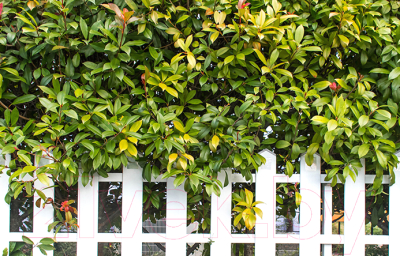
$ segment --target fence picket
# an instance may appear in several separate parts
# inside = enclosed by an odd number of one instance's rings
[[[123,182],[122,187],[123,191],[122,210],[122,238],[121,251],[123,255],[129,255],[133,252],[140,252],[142,247],[142,242],[140,238],[142,233],[142,219],[143,205],[142,201],[143,195],[142,171],[136,162],[130,162],[127,167],[123,171]]]
[[[166,246],[166,256],[185,255],[186,253],[186,244],[185,239],[187,236],[186,221],[187,217],[187,195],[184,189],[184,185],[182,184],[175,188],[174,183],[173,185],[174,179],[170,177],[167,182],[167,194],[166,217],[166,237],[167,241]]]
[[[300,172],[300,190],[302,198],[300,208],[300,240],[301,244],[300,249],[300,256],[320,256],[320,250],[319,238],[320,230],[320,217],[321,201],[320,168],[320,156],[316,154],[314,156],[314,161],[312,165],[308,166],[305,161],[305,155],[301,155]]]
[[[389,244],[390,242],[389,251],[389,255],[395,255],[399,254],[400,250],[400,245],[399,241],[400,233],[400,219],[397,215],[400,211],[400,205],[398,195],[400,195],[400,181],[396,180],[395,184],[391,185],[389,189],[389,216],[391,216],[389,224]],[[400,166],[394,170],[396,179],[400,179]],[[400,153],[396,153],[397,157],[400,158]]]
[[[2,239],[0,239],[0,251],[4,248],[8,248],[10,240],[6,239],[9,237],[10,229],[10,206],[6,203],[4,199],[8,191],[9,184],[8,177],[6,174],[8,170],[8,168],[4,168],[6,169],[3,169],[3,173],[0,177],[0,209],[2,209],[0,212],[0,228],[2,236]],[[10,161],[12,156],[8,155],[7,154],[4,160],[1,156],[0,159],[0,165],[9,166]],[[1,149],[0,152],[1,154]]]
[[[37,242],[46,237],[52,237],[52,232],[48,232],[48,225],[53,222],[54,210],[53,208],[48,206],[44,208],[38,208],[34,206],[33,209],[33,235],[29,237],[35,242]],[[35,157],[35,166],[44,166],[53,162],[46,158],[41,158],[39,162]],[[46,197],[54,198],[54,188],[42,190]],[[47,186],[42,183],[37,179],[34,183],[34,188],[41,190]],[[42,255],[39,249],[35,249],[33,254],[36,256]],[[39,200],[39,196],[34,196],[34,204],[38,198]],[[51,256],[53,255],[53,251],[49,251],[47,255]],[[52,186],[54,182],[50,181],[50,186]],[[42,199],[42,204],[44,203]]]
[[[211,199],[211,239],[214,241],[211,247],[211,255],[228,256],[230,255],[231,247],[232,236],[230,235],[231,231],[231,213],[232,191],[232,183],[230,183],[221,190],[221,194],[219,198],[214,194],[212,194]],[[229,177],[232,173],[231,169],[219,172],[221,173],[217,176],[219,180],[225,180],[225,171]]]
[[[263,218],[257,220],[255,231],[255,243],[256,241],[255,252],[256,255],[275,255],[275,244],[273,239],[275,235],[275,208],[276,200],[275,196],[276,184],[274,178],[276,175],[276,156],[268,150],[266,150],[260,153],[266,160],[266,164],[261,166],[256,174],[256,181],[262,181],[264,185],[256,185],[256,192],[255,194],[256,200],[264,202],[263,204],[259,204],[258,206],[263,212]]]
[[[365,232],[365,163],[363,158],[361,162],[362,164],[364,166],[358,169],[358,176],[355,182],[348,176],[345,184],[344,193],[344,209],[345,213],[344,218],[344,255],[354,255],[361,256],[365,255],[365,246],[364,242]]]
[[[99,176],[95,175],[92,181],[92,185],[89,184],[84,187],[81,182],[81,177],[78,183],[78,223],[79,227],[78,232],[77,251],[77,255],[96,255],[97,249],[96,239],[97,229],[98,207],[98,177]]]

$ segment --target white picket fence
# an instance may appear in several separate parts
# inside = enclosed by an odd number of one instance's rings
[[[231,243],[255,243],[255,256],[275,255],[276,244],[299,244],[299,256],[321,256],[321,244],[324,256],[332,256],[332,244],[344,244],[344,255],[365,256],[365,245],[372,244],[389,245],[389,255],[400,255],[400,219],[397,215],[400,211],[400,202],[397,197],[400,193],[400,181],[390,187],[389,215],[390,213],[389,235],[365,235],[365,184],[373,183],[374,175],[365,175],[365,168],[360,168],[356,183],[349,178],[345,184],[344,207],[344,235],[332,235],[332,190],[330,186],[326,186],[323,200],[325,220],[322,226],[324,231],[321,233],[321,183],[325,183],[325,175],[320,175],[320,156],[314,155],[314,163],[311,167],[307,166],[303,156],[301,160],[301,174],[295,174],[290,178],[281,174],[276,174],[276,156],[268,151],[262,151],[261,155],[266,158],[266,162],[253,177],[256,184],[255,196],[257,201],[262,201],[266,204],[259,205],[264,214],[263,219],[257,219],[254,235],[238,234],[231,234],[231,222],[232,182],[247,182],[240,174],[232,174],[231,170],[226,170],[230,184],[223,189],[220,198],[212,194],[211,205],[211,234],[187,234],[186,218],[187,196],[182,186],[174,188],[172,177],[167,180],[166,234],[142,233],[142,200],[143,190],[142,169],[135,163],[131,163],[120,173],[111,173],[108,178],[95,176],[92,184],[85,187],[78,185],[78,220],[80,228],[77,233],[62,233],[57,235],[57,242],[77,242],[77,256],[97,255],[98,242],[120,242],[122,255],[141,255],[143,243],[166,243],[166,256],[186,256],[186,243],[208,243],[210,238],[213,242],[211,246],[211,256],[231,256]],[[276,183],[290,183],[299,182],[301,187],[302,202],[300,206],[300,235],[288,234],[276,234],[275,198]],[[122,182],[122,233],[98,233],[98,182]],[[10,232],[10,213],[9,206],[3,199],[7,192],[8,178],[4,171],[0,178],[0,249],[7,247],[10,241],[21,241],[22,233]],[[47,227],[53,220],[53,210],[50,206],[43,209],[34,207],[33,232],[24,234],[36,242],[45,237],[51,237],[52,233],[47,232]],[[44,190],[46,196],[54,197],[54,190]],[[224,181],[225,171],[220,173],[219,179]],[[38,181],[34,185],[39,189],[44,186]],[[396,169],[396,177],[400,180],[400,169]],[[388,184],[388,177],[384,176],[383,183]],[[7,165],[11,158],[7,155],[5,163]],[[33,255],[42,255],[37,249]],[[51,251],[48,255],[54,255]]]

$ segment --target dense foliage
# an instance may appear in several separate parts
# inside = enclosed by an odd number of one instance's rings
[[[175,186],[183,184],[192,197],[198,193],[219,194],[224,181],[217,180],[217,175],[225,168],[233,168],[251,181],[252,171],[266,161],[258,152],[268,148],[276,153],[280,170],[290,176],[299,170],[298,155],[306,153],[306,162],[311,166],[314,153],[320,153],[327,178],[335,185],[339,178],[343,183],[348,176],[355,180],[363,158],[367,164],[367,170],[377,174],[370,195],[381,194],[383,174],[389,174],[392,184],[394,180],[393,168],[399,163],[394,151],[399,147],[398,103],[400,99],[400,74],[399,57],[400,21],[397,17],[398,3],[394,1],[276,1],[247,1],[117,0],[110,4],[101,0],[21,1],[5,0],[1,15],[0,42],[0,130],[2,155],[13,154],[10,169],[10,192],[6,198],[7,203],[23,191],[30,195],[41,192],[31,186],[36,179],[48,186],[51,179],[61,187],[64,182],[69,186],[75,184],[81,175],[83,185],[88,185],[94,172],[103,176],[134,159],[143,167],[143,177],[149,181],[154,177],[175,177]],[[50,159],[53,163],[37,167],[33,166],[31,154]],[[35,178],[22,180],[26,174]]]

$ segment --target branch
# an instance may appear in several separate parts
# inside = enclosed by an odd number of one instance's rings
[[[194,245],[187,249],[187,253],[186,255],[188,256],[193,253],[197,248],[198,250],[198,247],[202,244],[198,243],[195,243]]]
[[[165,252],[165,247],[160,243],[154,243],[158,248],[164,252]],[[144,233],[149,233],[149,232],[146,228],[142,227],[143,234]]]
[[[0,105],[6,109],[9,109],[11,112],[11,109],[9,108],[0,101]],[[19,115],[19,117],[25,120],[29,121],[32,120],[21,115]]]

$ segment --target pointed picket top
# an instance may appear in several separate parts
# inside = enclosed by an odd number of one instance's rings
[[[266,159],[266,163],[260,166],[259,169],[260,170],[275,170],[276,168],[276,154],[275,154],[271,151],[267,149],[264,149],[258,153]]]
[[[321,166],[321,157],[318,153],[314,153],[313,156],[313,163],[310,167],[306,162],[305,159],[306,153],[304,153],[300,155],[300,163],[302,167],[300,168],[305,168],[305,170],[310,171],[317,171]],[[303,165],[305,166],[302,166]],[[300,172],[301,174],[301,171]]]

